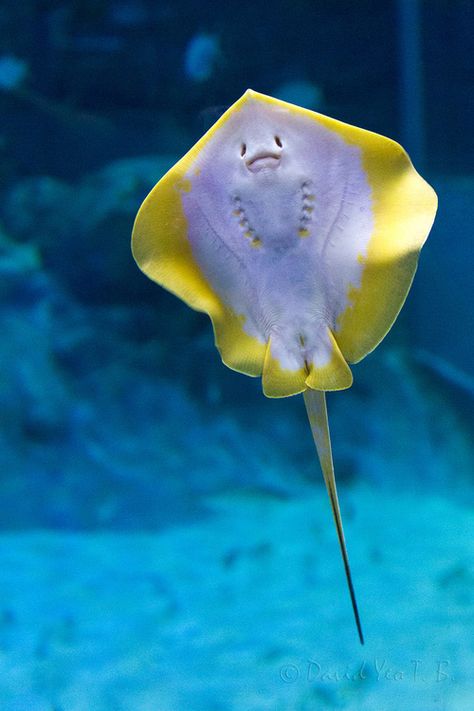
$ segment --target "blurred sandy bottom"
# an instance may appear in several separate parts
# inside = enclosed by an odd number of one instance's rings
[[[201,522],[152,535],[104,535],[40,533],[1,535],[0,542],[1,623],[0,630],[0,694],[2,711],[150,711],[355,709],[391,710],[472,709],[474,654],[474,513],[456,503],[429,495],[395,494],[360,486],[340,491],[350,557],[366,638],[365,648],[358,643],[326,494],[318,489],[310,499],[280,500],[259,495],[229,494],[208,500],[209,517]]]

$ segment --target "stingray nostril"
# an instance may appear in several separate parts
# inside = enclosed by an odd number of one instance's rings
[[[240,153],[241,157],[243,157],[246,153],[246,144],[244,143],[242,143]]]
[[[274,138],[276,145],[280,148],[282,148],[282,142],[279,136],[277,134]]]

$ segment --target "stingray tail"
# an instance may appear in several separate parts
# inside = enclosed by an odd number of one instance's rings
[[[349,563],[341,517],[336,487],[326,404],[325,392],[308,389],[304,393],[304,400],[311,428],[333,513],[348,586],[355,620],[358,632],[360,643],[364,645],[364,639]]]

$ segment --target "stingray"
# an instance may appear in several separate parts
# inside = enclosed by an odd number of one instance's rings
[[[349,364],[358,362],[377,346],[393,324],[411,286],[421,248],[431,228],[437,208],[436,194],[416,171],[404,149],[394,140],[248,89],[154,187],[141,206],[133,228],[132,251],[137,264],[146,275],[186,302],[190,307],[211,316],[216,345],[225,365],[248,376],[261,376],[265,396],[284,397],[302,393],[333,514],[360,643],[364,639],[348,559],[335,480],[325,392],[348,388],[353,383]]]

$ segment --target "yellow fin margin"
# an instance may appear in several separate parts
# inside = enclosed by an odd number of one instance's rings
[[[253,376],[261,376],[266,344],[246,333],[243,327],[242,319],[224,304],[208,283],[194,259],[187,235],[188,228],[181,201],[181,192],[192,189],[192,184],[183,179],[199,150],[217,129],[216,125],[158,182],[141,205],[134,224],[132,236],[132,253],[140,269],[150,278],[180,298],[192,308],[208,314],[212,321],[216,345],[225,364],[232,369]],[[225,121],[225,114],[218,123]]]

